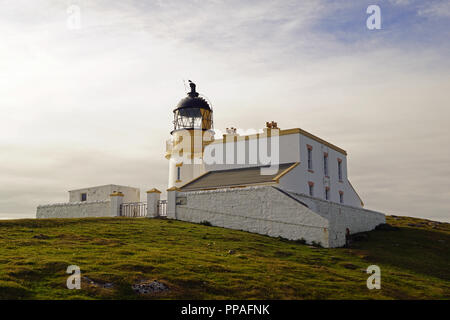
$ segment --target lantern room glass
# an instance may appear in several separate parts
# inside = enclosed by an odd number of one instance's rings
[[[174,130],[191,129],[195,129],[208,130],[213,128],[212,117],[212,111],[202,108],[179,108],[174,113]]]

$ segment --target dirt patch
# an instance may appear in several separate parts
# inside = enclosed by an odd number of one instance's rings
[[[355,265],[350,263],[345,263],[341,264],[344,268],[352,270],[358,269],[358,266]]]
[[[50,237],[46,235],[42,234],[38,234],[40,235],[35,235],[31,238],[36,239],[46,240],[51,238]]]
[[[168,286],[167,286],[163,283],[156,280],[151,281],[147,280],[144,280],[140,282],[132,285],[132,288],[135,293],[143,295],[146,294],[152,294],[161,293],[169,290]]]
[[[82,277],[83,282],[84,282],[91,286],[98,287],[102,288],[109,289],[114,287],[114,284],[110,282],[104,283],[95,282],[95,281],[85,276]]]
[[[281,251],[277,251],[273,254],[277,257],[289,257],[293,255],[293,253],[291,252]]]

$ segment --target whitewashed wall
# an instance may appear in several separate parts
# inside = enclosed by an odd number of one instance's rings
[[[102,200],[104,201],[84,202],[76,202],[56,204],[38,206],[37,209],[36,218],[73,218],[96,217],[109,217],[114,216],[111,212],[111,200]]]
[[[339,247],[345,245],[345,239],[346,229],[348,228],[351,234],[373,230],[378,225],[386,222],[385,215],[382,213],[365,209],[336,203],[315,198],[302,194],[288,193],[309,206],[309,208],[323,217],[329,222],[329,239],[330,247]]]
[[[222,141],[224,140],[219,140],[212,144],[208,145],[205,149],[205,154],[219,154],[223,160],[222,163],[208,164],[205,166],[207,171],[212,171],[256,166],[261,165],[266,165],[259,156],[261,145],[270,145],[275,144],[271,137],[268,138],[262,134],[261,137],[257,139],[240,140],[235,143],[233,139]],[[299,134],[281,135],[277,137],[279,146],[277,158],[272,159],[281,163],[300,162],[300,151]],[[256,155],[252,155],[257,157],[256,162],[250,162],[250,150],[255,151]],[[241,162],[238,162],[238,153],[246,155],[242,157]],[[226,160],[228,155],[229,159],[234,159],[235,163],[230,164]],[[266,150],[265,156],[266,155],[271,153]]]
[[[306,189],[301,193],[308,194],[309,190],[308,181],[314,182],[314,197],[325,199],[325,186],[330,187],[330,201],[339,203],[340,199],[339,195],[339,191],[343,191],[344,195],[344,204],[356,207],[362,207],[361,202],[358,196],[351,186],[348,180],[347,169],[347,156],[304,135],[300,135],[300,164],[298,169],[301,169],[302,175],[302,186]],[[313,168],[312,172],[308,171],[308,158],[307,145],[312,146],[312,160]],[[328,153],[328,164],[329,178],[325,178],[323,158],[324,153]],[[342,160],[342,181],[339,181],[338,174],[338,158]]]
[[[210,130],[203,131],[201,130],[179,130],[172,133],[172,138],[166,143],[166,158],[169,159],[169,172],[168,189],[174,186],[179,187],[206,172],[205,167],[202,161],[203,140],[204,142],[213,140],[214,131]],[[177,165],[180,165],[180,178],[178,181],[177,173],[178,169]],[[183,151],[181,156],[180,151]]]
[[[124,194],[124,202],[140,202],[140,189],[132,187],[116,185],[110,184],[112,185],[108,185],[93,187],[91,187],[69,191],[69,202],[80,202],[82,193],[87,193],[87,201],[90,202],[98,201],[109,200],[111,194],[115,192],[120,192]]]
[[[186,205],[176,205],[176,219],[198,223],[205,220],[216,226],[252,232],[276,237],[280,236],[292,240],[303,238],[309,242],[316,241],[327,247],[328,243],[328,221],[293,199],[288,197],[279,191],[270,187],[252,187],[243,189],[227,189],[191,192],[179,192],[177,196],[178,202],[182,202],[186,197]]]
[[[269,186],[263,187],[252,187],[240,189],[228,189],[188,192],[177,192],[177,203],[173,217],[180,220],[194,222],[208,221],[213,225],[228,228],[242,230],[276,237],[280,236],[291,240],[304,239],[309,243],[316,242],[325,247],[339,247],[345,245],[345,233],[347,228],[353,233],[372,230],[379,224],[386,222],[383,214],[376,212],[338,204],[302,195],[284,192]],[[300,202],[305,204],[309,207],[303,206]]]

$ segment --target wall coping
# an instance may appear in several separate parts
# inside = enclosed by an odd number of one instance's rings
[[[186,191],[180,191],[179,194],[206,194],[217,193],[236,192],[246,190],[253,190],[267,188],[272,187],[270,186],[248,186],[250,187],[234,188],[223,188],[210,190],[206,190]]]
[[[38,208],[44,208],[55,207],[72,206],[87,205],[91,204],[95,204],[110,203],[110,200],[98,200],[96,201],[92,201],[74,202],[62,203],[58,203],[42,205],[38,205],[37,209]]]
[[[112,196],[110,197],[117,196],[124,197],[124,194],[121,192],[115,192],[109,195]]]
[[[365,211],[367,212],[379,214],[385,216],[385,214],[377,211],[371,210],[361,207],[357,207],[349,205],[334,202],[321,199],[320,198],[312,197],[308,195],[294,192],[282,189],[285,191],[293,195],[293,196],[297,196],[309,199],[313,201],[317,201],[325,204],[332,205],[339,207],[347,208]]]
[[[304,194],[296,193],[288,190],[282,189],[284,191],[290,194],[295,197],[296,196],[305,198],[314,201],[320,202],[325,204],[332,205],[339,207],[347,208],[365,211],[364,212],[377,214],[385,216],[385,214],[377,211],[367,209],[333,202],[321,199]],[[185,191],[181,191],[178,195],[187,194],[205,194],[220,193],[245,191],[261,189],[268,188],[275,188],[272,186],[250,186],[252,187],[238,188],[226,188],[210,190]]]
[[[146,193],[160,193],[162,192],[155,188],[152,189],[147,191]]]

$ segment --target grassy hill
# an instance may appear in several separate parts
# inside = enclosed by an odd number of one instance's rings
[[[349,248],[329,249],[318,248],[291,241],[221,228],[160,219],[97,218],[91,219],[18,220],[0,222],[0,299],[220,299],[450,299],[450,224],[403,217],[388,217],[387,222],[399,230],[378,230],[357,236]],[[79,265],[83,278],[81,290],[67,290],[66,285],[66,268],[70,265]],[[374,263],[381,268],[381,290],[368,290],[366,286],[366,268]],[[159,293],[139,294],[132,290],[132,284],[155,280],[169,288]]]

